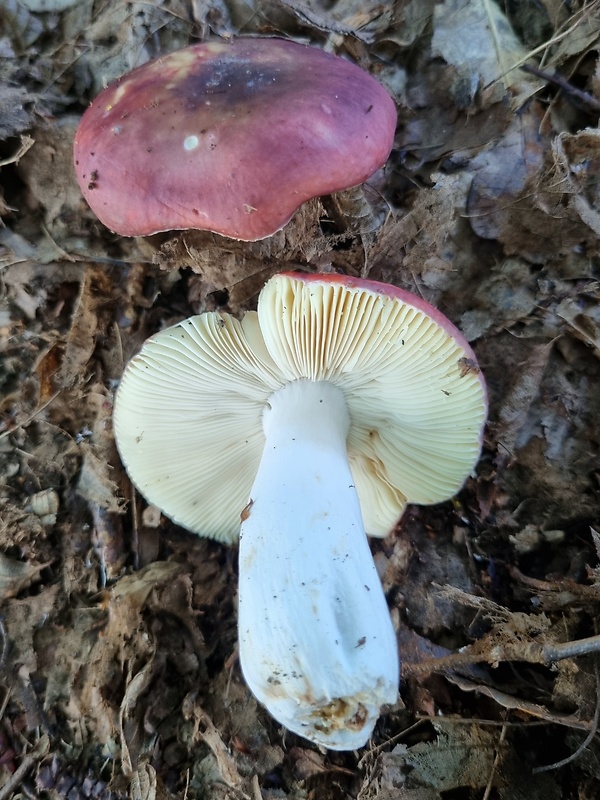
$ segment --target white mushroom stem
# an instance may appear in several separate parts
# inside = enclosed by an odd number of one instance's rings
[[[369,549],[345,446],[350,419],[343,392],[331,383],[296,380],[273,393],[263,417],[265,447],[242,524],[239,559],[239,642],[242,671],[251,691],[283,726],[330,749],[351,750],[366,744],[383,704],[396,702],[399,674],[397,645],[382,587]]]

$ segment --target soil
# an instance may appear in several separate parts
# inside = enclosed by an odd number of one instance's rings
[[[594,800],[600,784],[600,630],[600,180],[600,2],[495,2],[491,0],[302,1],[290,0],[0,0],[0,735],[0,798],[212,799],[417,800]],[[367,746],[356,752],[327,752],[284,730],[253,698],[242,679],[236,652],[236,548],[195,536],[172,523],[134,490],[118,458],[110,425],[114,396],[125,365],[151,333],[193,314],[219,309],[237,315],[256,307],[256,295],[270,275],[285,269],[366,277],[413,291],[446,313],[471,343],[488,386],[490,410],[480,462],[456,497],[432,507],[411,506],[388,537],[371,543],[397,633],[402,661],[401,693],[396,706],[385,709]],[[353,210],[346,196],[311,200],[280,233],[258,243],[242,243],[204,232],[169,232],[143,238],[124,238],[105,229],[83,200],[72,166],[72,143],[81,114],[105,84],[150,59],[197,41],[224,40],[237,35],[283,36],[345,56],[379,79],[398,103],[398,129],[391,157],[364,189],[371,211]]]

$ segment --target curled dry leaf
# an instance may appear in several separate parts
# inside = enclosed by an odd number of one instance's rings
[[[143,753],[144,737],[143,723],[146,710],[142,700],[151,685],[156,672],[155,658],[151,658],[135,675],[129,673],[126,680],[126,688],[119,712],[119,719],[121,750],[121,763],[124,774],[128,776],[139,772],[140,759],[145,755],[151,755]]]
[[[59,509],[59,497],[57,492],[53,489],[46,489],[32,495],[28,504],[26,510],[31,511],[39,517],[43,525],[53,525],[56,521],[56,516]]]

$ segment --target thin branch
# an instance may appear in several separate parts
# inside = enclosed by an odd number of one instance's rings
[[[589,732],[584,740],[574,753],[567,757],[555,763],[539,767],[532,770],[534,774],[540,773],[556,769],[566,765],[579,757],[589,745],[596,735],[600,721],[600,671],[598,667],[598,659],[596,658],[594,664],[596,680],[596,706],[591,728]]]
[[[547,664],[567,658],[571,658],[600,652],[600,635],[596,635],[584,639],[557,644],[548,644],[543,646],[544,659]]]
[[[562,643],[514,642],[508,642],[505,646],[495,643],[486,647],[485,639],[481,640],[474,646],[465,647],[461,653],[454,653],[435,659],[430,659],[417,663],[403,663],[403,673],[410,675],[451,670],[483,663],[494,665],[506,661],[518,661],[548,665],[567,658],[573,658],[600,652],[600,634],[580,640]]]
[[[495,756],[486,788],[482,800],[489,800],[493,788],[494,778],[499,765],[502,753],[502,746],[506,738],[507,730],[507,726],[505,723],[501,731]]]
[[[522,71],[537,76],[558,87],[569,96],[576,99],[587,106],[594,111],[600,112],[600,101],[588,92],[586,92],[572,85],[564,76],[557,72],[548,72],[528,64],[521,66]]]
[[[59,389],[44,403],[23,421],[0,433],[0,440],[1,440],[11,435],[21,428],[25,428],[43,411],[56,399],[62,390]]]
[[[7,800],[14,795],[12,793],[20,788],[24,778],[37,762],[43,758],[49,752],[49,738],[45,734],[36,744],[31,751],[23,756],[19,766],[0,790],[0,800]]]

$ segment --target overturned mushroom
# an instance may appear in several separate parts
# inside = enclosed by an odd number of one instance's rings
[[[132,236],[189,228],[208,230],[241,240],[260,240],[282,228],[305,200],[361,184],[385,162],[391,150],[396,124],[394,101],[374,78],[351,62],[312,47],[274,38],[244,38],[231,41],[198,44],[163,56],[132,71],[101,92],[83,116],[75,138],[74,156],[77,178],[85,198],[100,220],[116,233]]]
[[[131,478],[141,492],[176,522],[202,535],[233,543],[240,533],[239,635],[241,667],[251,691],[286,728],[331,749],[353,749],[367,742],[383,705],[396,700],[399,669],[395,635],[365,535],[386,536],[409,502],[436,503],[458,491],[478,460],[487,405],[484,383],[469,345],[449,321],[424,301],[392,286],[337,276],[278,275],[268,282],[259,296],[258,311],[247,313],[240,322],[227,314],[207,313],[186,320],[152,337],[127,367],[116,399],[114,423],[118,448]]]

